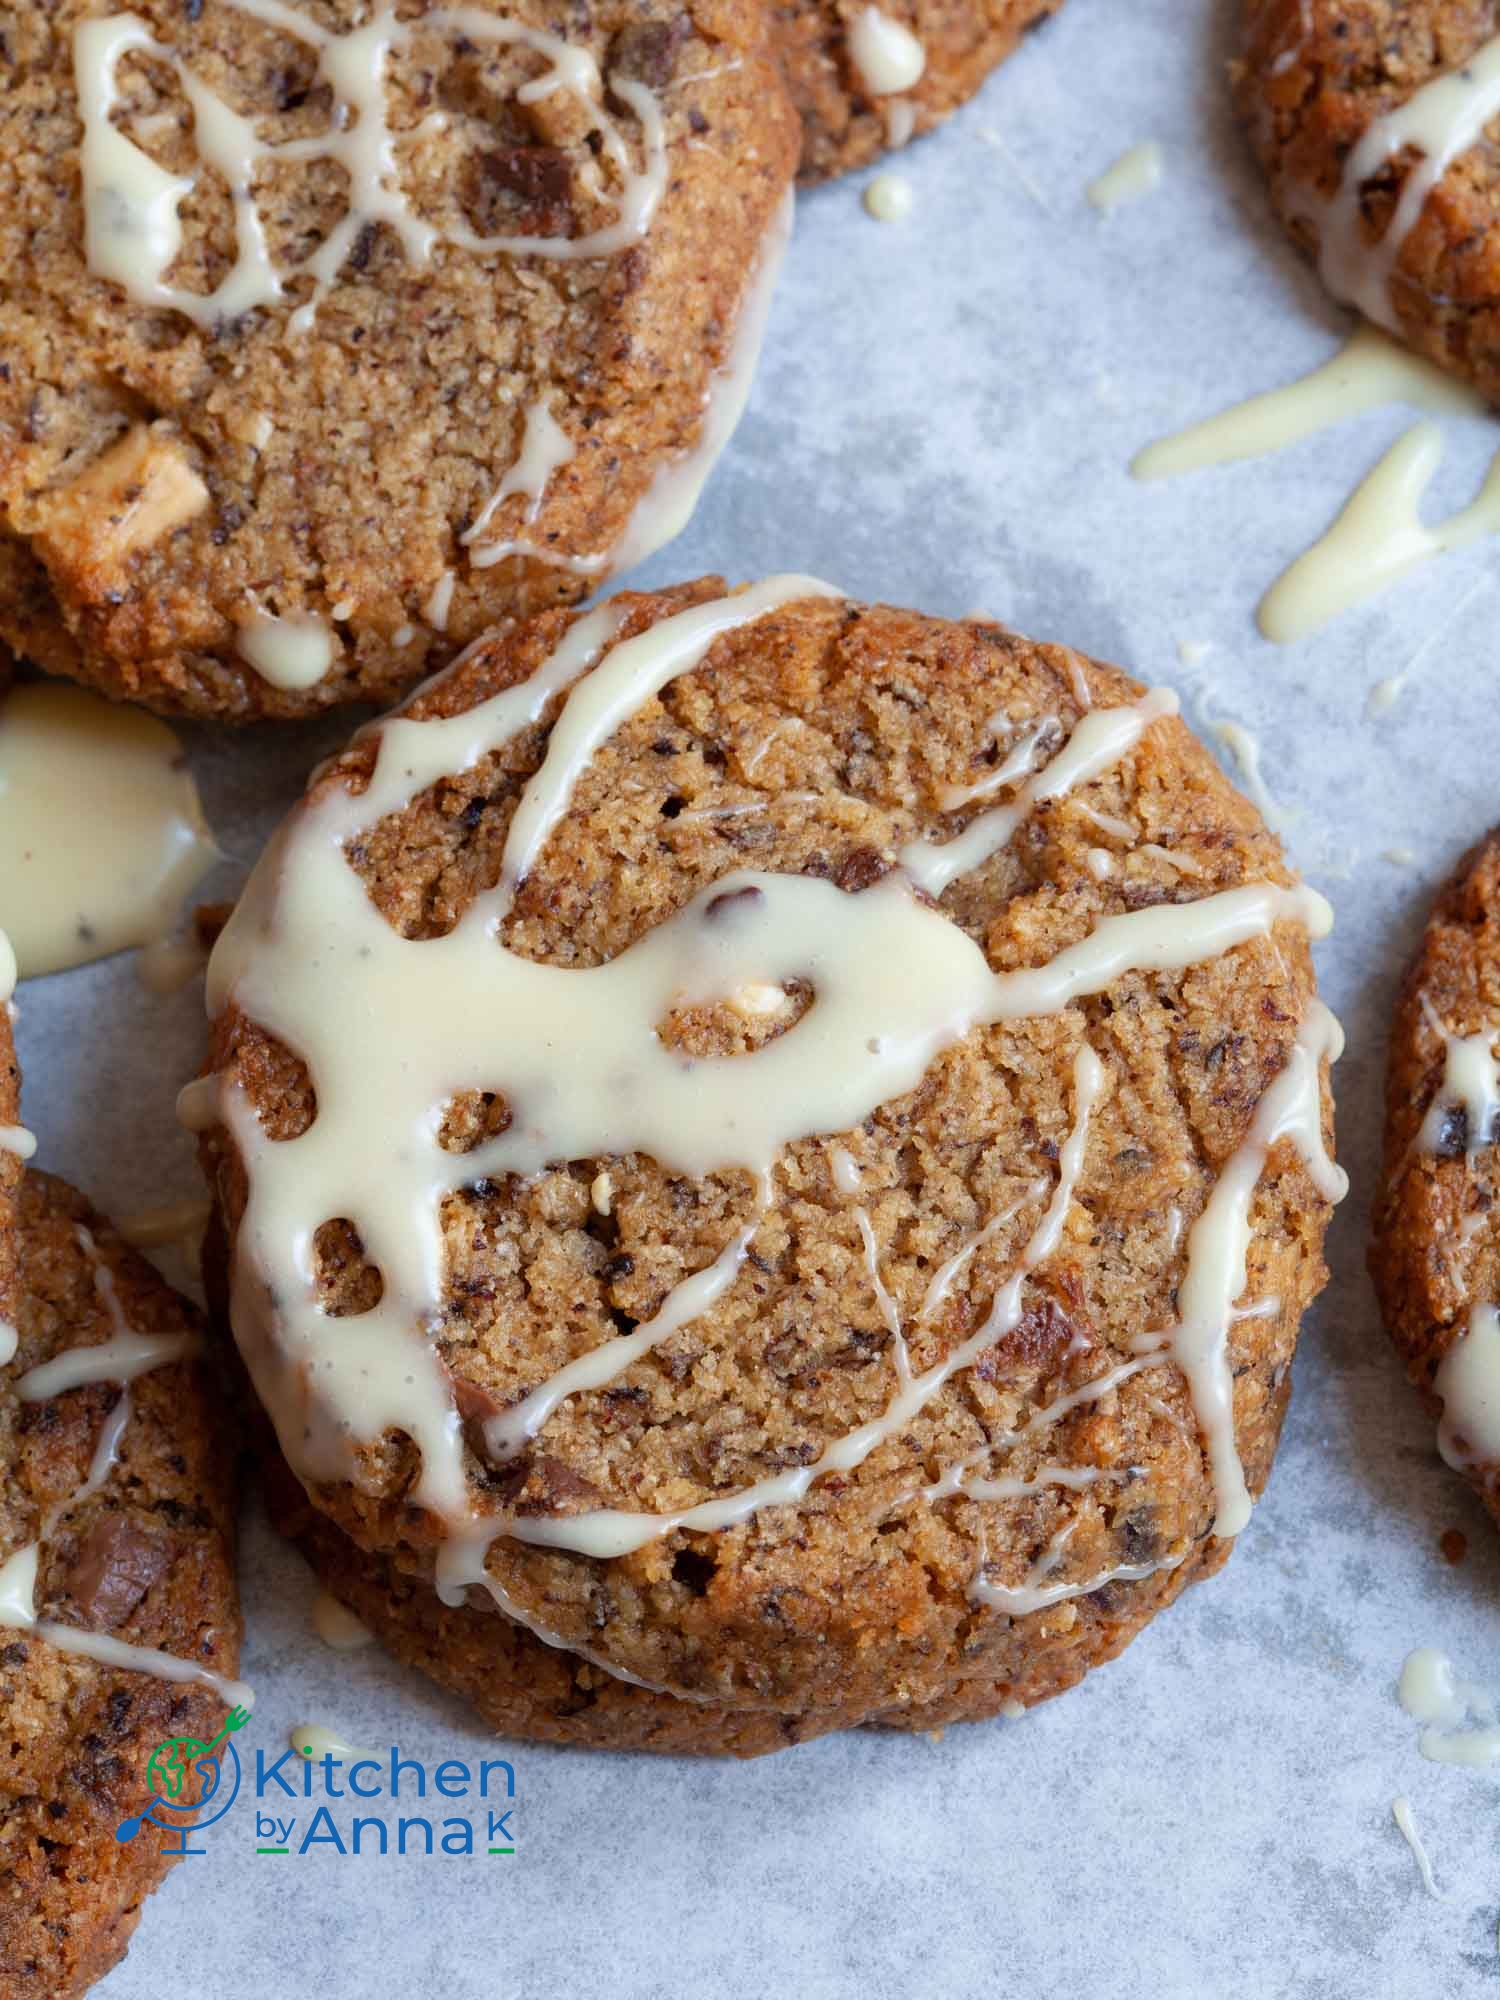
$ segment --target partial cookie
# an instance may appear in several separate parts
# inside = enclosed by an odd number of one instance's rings
[[[1415,1385],[1440,1423],[1439,1444],[1445,1460],[1468,1477],[1493,1515],[1500,1521],[1500,1210],[1500,919],[1500,831],[1493,831],[1466,857],[1436,903],[1403,985],[1393,1023],[1387,1082],[1384,1172],[1375,1210],[1370,1264],[1386,1323]]]
[[[154,1],[102,17],[90,0],[33,0],[7,10],[0,159],[0,639],[41,665],[167,712],[233,720],[304,715],[342,701],[388,701],[497,619],[579,599],[680,529],[746,395],[789,213],[798,128],[769,47],[764,9],[741,0],[553,0],[388,10],[376,34],[361,0],[265,9],[254,0]]]
[[[10,1349],[16,1311],[16,1209],[24,1162],[34,1143],[20,1123],[19,1071],[15,1055],[12,1030],[13,995],[17,977],[14,954],[4,933],[0,931],[0,1358]],[[6,671],[0,665],[0,693],[6,684]]]
[[[1316,262],[1327,290],[1440,365],[1472,382],[1487,398],[1500,402],[1500,120],[1485,115],[1500,69],[1495,10],[1488,0],[1245,0],[1245,48],[1233,74],[1237,103],[1269,182],[1274,205],[1294,240]]]
[[[234,1453],[198,1353],[199,1317],[64,1183],[31,1171],[21,1192],[19,1350],[0,1374],[0,1814],[0,1988],[9,2000],[61,2000],[82,1992],[124,1954],[147,1895],[166,1874],[165,1835],[151,1825],[127,1842],[116,1831],[149,1803],[148,1760],[167,1738],[210,1745],[242,1690],[233,1685],[241,1632],[234,1572],[230,1474]]]
[[[861,0],[771,0],[778,41],[790,91],[803,123],[801,178],[810,183],[866,165],[886,149],[932,129],[977,91],[991,71],[1012,53],[1023,34],[1057,9],[1062,0],[890,0],[878,7]]]
[[[1001,629],[852,604],[805,578],[777,578],[728,596],[714,579],[538,622],[485,644],[325,770],[262,864],[214,955],[212,1075],[188,1098],[232,1246],[234,1333],[289,1459],[315,1501],[351,1538],[457,1593],[484,1590],[518,1623],[622,1675],[720,1706],[861,1718],[1077,1677],[1223,1553],[1270,1468],[1299,1315],[1322,1281],[1321,1240],[1341,1178],[1326,1154],[1326,1067],[1338,1030],[1314,998],[1307,939],[1329,916],[1160,690]]]
[[[1025,1682],[970,1682],[925,1707],[897,1705],[869,1716],[739,1709],[679,1698],[621,1680],[601,1666],[543,1642],[475,1594],[471,1602],[446,1606],[429,1584],[399,1568],[391,1559],[360,1549],[317,1509],[273,1446],[261,1459],[263,1489],[272,1523],[297,1547],[326,1591],[356,1615],[392,1655],[469,1704],[501,1736],[599,1749],[755,1758],[857,1723],[916,1732],[1007,1716],[1068,1690],[1090,1668],[1115,1656],[1163,1604],[1222,1565],[1230,1545],[1214,1540],[1205,1545],[1201,1561],[1168,1575],[1154,1599],[1104,1588],[1080,1600],[1074,1627],[1033,1648]]]

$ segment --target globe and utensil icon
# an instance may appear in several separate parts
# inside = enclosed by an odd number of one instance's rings
[[[188,1832],[200,1832],[224,1816],[237,1799],[241,1778],[240,1760],[230,1737],[248,1723],[250,1710],[238,1706],[231,1708],[217,1736],[208,1744],[187,1736],[162,1740],[152,1751],[146,1770],[147,1784],[156,1794],[141,1813],[122,1822],[116,1830],[116,1840],[129,1843],[147,1822],[177,1836],[177,1846],[163,1846],[162,1853],[174,1856],[207,1852],[187,1845]],[[226,1796],[224,1764],[228,1758],[229,1782]],[[217,1809],[205,1815],[204,1809],[217,1800]]]

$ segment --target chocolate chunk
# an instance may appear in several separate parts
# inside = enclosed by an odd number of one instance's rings
[[[107,1514],[96,1521],[90,1530],[67,1579],[65,1589],[86,1626],[97,1631],[111,1631],[122,1625],[157,1581],[171,1568],[181,1549],[176,1536],[146,1527],[126,1514]]]
[[[574,220],[571,167],[566,151],[544,146],[516,146],[487,150],[475,156],[468,167],[465,205],[476,228],[486,234],[524,233],[545,236],[566,236],[572,232]]]
[[[644,22],[626,29],[616,36],[612,45],[608,65],[609,75],[634,79],[653,89],[661,89],[673,80],[680,52],[692,34],[692,22],[686,13],[680,13],[669,21]]]

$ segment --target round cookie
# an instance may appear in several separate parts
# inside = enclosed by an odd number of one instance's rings
[[[1394,1018],[1388,1063],[1384,1169],[1374,1212],[1370,1264],[1386,1325],[1423,1400],[1441,1420],[1439,1443],[1445,1459],[1468,1477],[1493,1515],[1500,1521],[1500,1322],[1493,1307],[1500,1297],[1500,1061],[1500,831],[1492,831],[1466,856],[1436,902],[1402,987]]]
[[[1073,1633],[1063,1685],[1221,1557],[1270,1468],[1299,1315],[1322,1281],[1321,1240],[1341,1178],[1327,1157],[1325,1065],[1338,1031],[1314,997],[1307,937],[1328,915],[1159,690],[999,628],[854,605],[805,578],[778,578],[726,596],[716,579],[540,621],[477,646],[398,717],[362,734],[281,830],[214,954],[211,1074],[188,1097],[231,1246],[233,1331],[287,1456],[315,1502],[352,1538],[459,1597],[482,1589],[516,1622],[617,1674],[723,1706],[863,1717],[1026,1692]]]
[[[1491,401],[1500,400],[1500,172],[1496,165],[1497,121],[1483,117],[1484,93],[1500,74],[1500,19],[1485,0],[1245,0],[1244,54],[1234,71],[1235,96],[1279,215],[1299,247],[1316,261],[1327,290],[1432,360],[1472,383]]]
[[[233,1563],[232,1447],[198,1351],[199,1316],[64,1183],[30,1170],[21,1193],[19,1351],[0,1375],[0,1704],[7,1723],[0,1745],[0,1989],[17,2000],[60,2000],[81,1992],[123,1956],[147,1895],[170,1866],[162,1836],[149,1827],[125,1844],[116,1829],[148,1804],[147,1761],[163,1739],[188,1737],[210,1744],[243,1691],[233,1683],[241,1632]],[[109,1361],[89,1366],[86,1351],[108,1343]],[[38,1547],[33,1585],[26,1552]]]
[[[102,17],[92,0],[34,0],[7,13],[8,88],[0,112],[0,639],[40,665],[165,712],[234,721],[305,715],[342,701],[388,701],[496,620],[579,599],[679,530],[744,401],[789,217],[798,128],[769,47],[764,10],[735,0],[540,0],[462,8],[363,5],[363,0],[208,0],[200,8],[158,0]]]
[[[803,144],[800,178],[811,183],[867,165],[886,149],[932,129],[977,91],[991,71],[1012,53],[1023,34],[1056,10],[1062,0],[888,0],[878,8],[863,0],[771,0],[787,84],[802,120]]]

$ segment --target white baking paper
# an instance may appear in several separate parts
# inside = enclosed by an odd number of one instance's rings
[[[950,615],[981,609],[1179,687],[1189,719],[1230,718],[1254,730],[1296,855],[1339,912],[1319,970],[1351,1043],[1337,1076],[1340,1148],[1355,1183],[1331,1237],[1332,1285],[1304,1329],[1292,1415],[1269,1493],[1230,1564],[1077,1691],[1025,1718],[923,1738],[855,1734],[745,1766],[516,1748],[513,1856],[255,1855],[254,1803],[242,1800],[149,1904],[128,1959],[99,1989],[111,1999],[578,2000],[907,2000],[1193,2000],[1212,1994],[1463,2000],[1500,1991],[1500,1778],[1424,1763],[1394,1693],[1404,1654],[1429,1643],[1500,1684],[1500,1541],[1450,1473],[1382,1335],[1363,1266],[1389,1002],[1432,889],[1496,812],[1500,763],[1494,546],[1451,556],[1307,642],[1276,650],[1254,632],[1254,602],[1411,418],[1379,411],[1268,459],[1145,488],[1125,470],[1139,444],[1325,359],[1346,328],[1275,227],[1226,103],[1232,0],[1070,0],[950,126],[892,164],[915,190],[911,219],[888,227],[864,214],[859,179],[804,198],[754,402],[691,530],[643,576],[811,570],[855,592]],[[195,1164],[171,1102],[201,1054],[199,995],[152,999],[128,959],[22,988],[21,1043],[41,1157],[117,1213],[196,1192]],[[473,1760],[490,1744],[459,1706],[373,1652],[335,1656],[312,1633],[307,1572],[253,1518],[245,1533],[246,1671],[260,1698],[243,1750],[280,1749],[293,1722],[324,1721],[358,1745]],[[338,719],[306,731],[188,732],[232,891],[310,764],[347,732]],[[1166,172],[1157,192],[1102,219],[1083,190],[1115,156],[1147,138],[1161,142]],[[1445,513],[1470,498],[1500,436],[1492,422],[1443,419],[1451,447],[1433,501]],[[1430,1899],[1390,1814],[1404,1793],[1429,1844],[1442,1900]],[[1367,721],[1367,693],[1426,649],[1396,707]],[[1436,1545],[1450,1525],[1469,1535],[1468,1560],[1449,1568]],[[1177,654],[1183,640],[1212,648],[1190,671]]]

